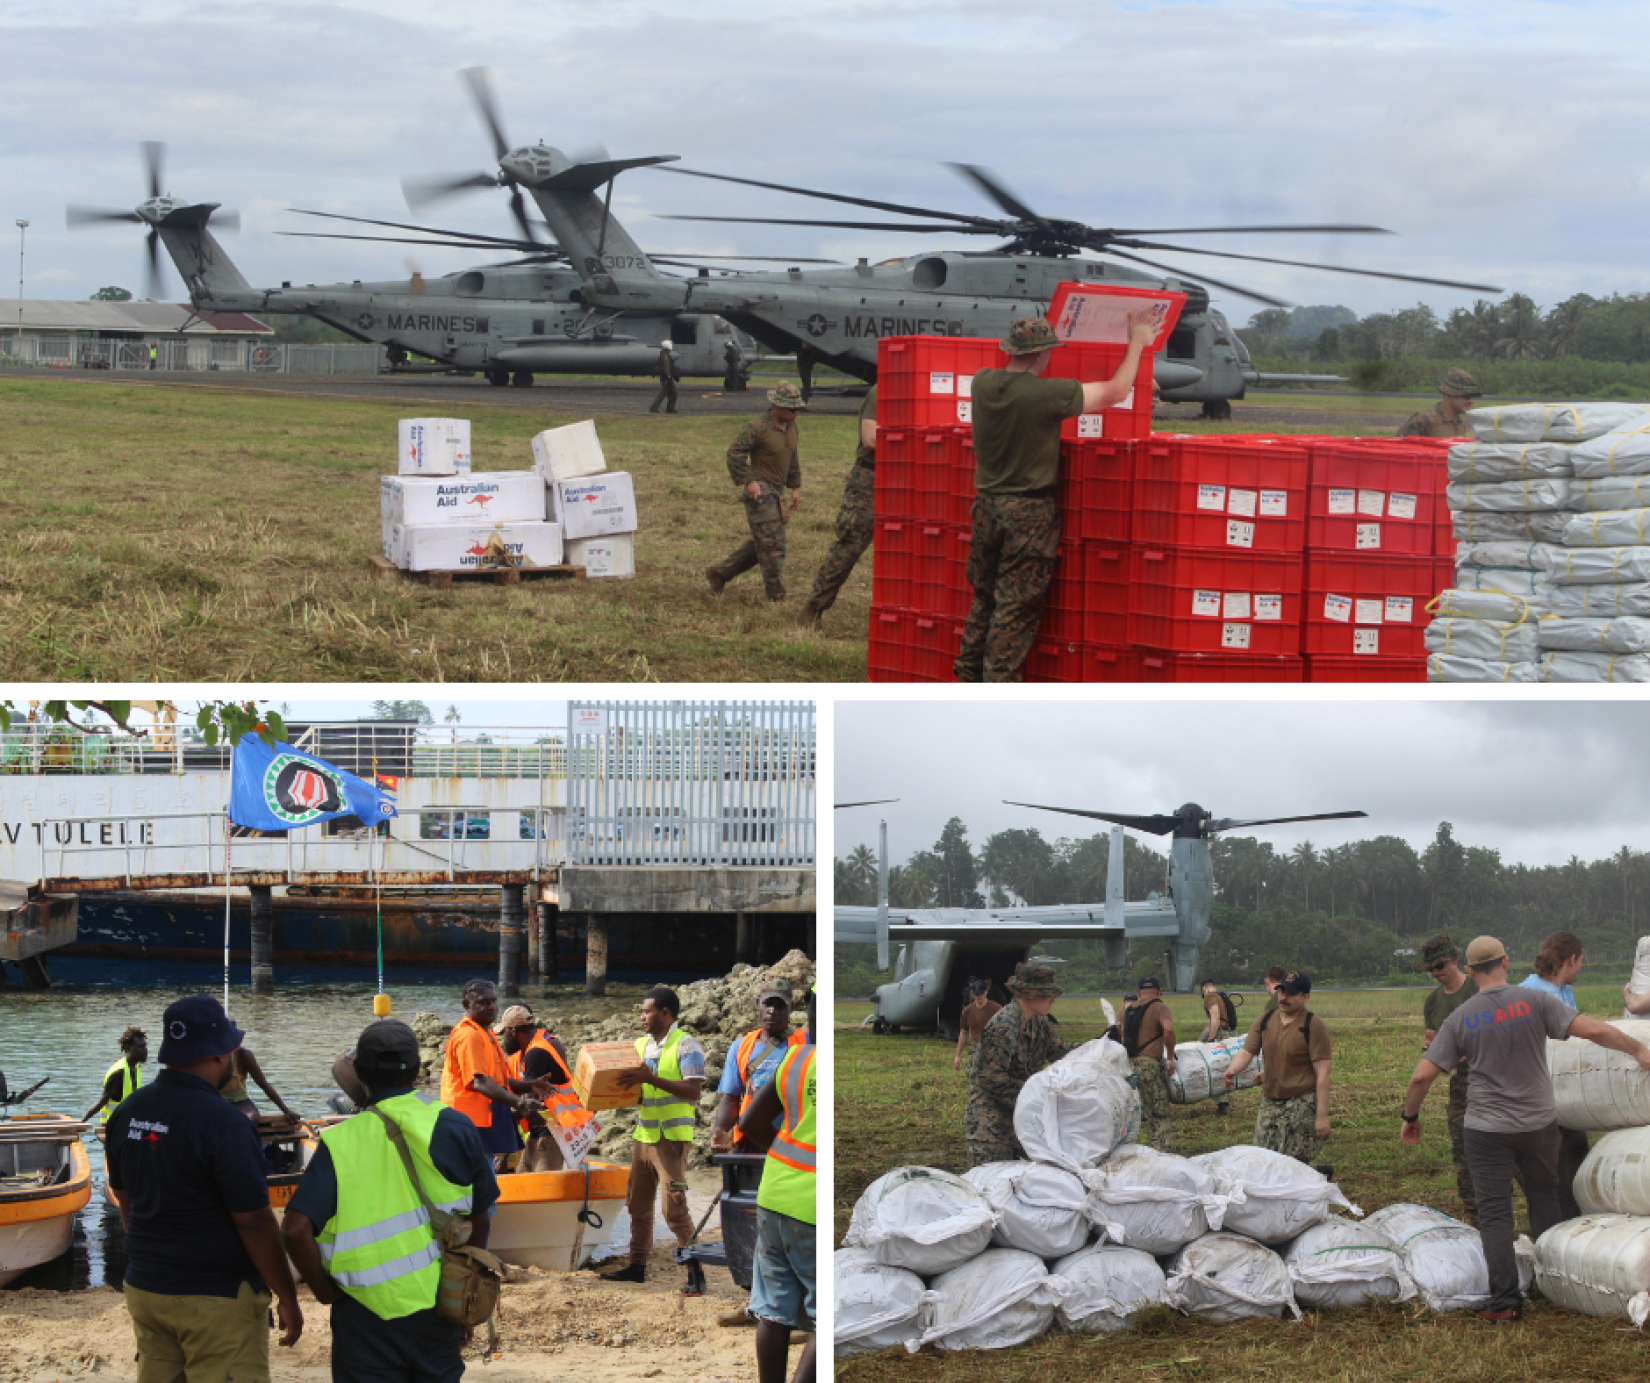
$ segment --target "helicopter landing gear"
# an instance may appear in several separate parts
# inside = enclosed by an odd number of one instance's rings
[[[509,383],[510,377],[507,371],[500,369],[494,369],[487,372],[486,377],[489,384],[494,387],[506,387]]]
[[[510,382],[512,386],[519,388],[528,388],[532,386],[534,377],[530,371],[517,371],[511,377]]]
[[[1232,416],[1231,400],[1221,399],[1219,400],[1206,400],[1202,406],[1201,417],[1208,420],[1219,421],[1229,421]]]
[[[875,1035],[884,1035],[889,1031],[889,1027],[884,1020],[879,1017],[872,1022],[872,1030]]]

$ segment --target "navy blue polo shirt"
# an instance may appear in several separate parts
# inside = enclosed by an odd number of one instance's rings
[[[486,1214],[499,1198],[499,1188],[492,1169],[491,1156],[483,1150],[481,1134],[469,1117],[445,1106],[438,1114],[431,1140],[430,1155],[435,1168],[449,1183],[472,1187],[472,1215]],[[338,1202],[338,1179],[328,1146],[322,1141],[306,1169],[285,1213],[302,1213],[319,1231],[336,1215]],[[412,1086],[377,1093],[374,1103],[414,1092]]]
[[[139,1289],[160,1294],[235,1297],[244,1281],[260,1291],[266,1288],[243,1244],[231,1215],[268,1208],[267,1167],[253,1124],[204,1078],[169,1067],[122,1102],[108,1121],[106,1139],[107,1184],[129,1200],[126,1282]]]

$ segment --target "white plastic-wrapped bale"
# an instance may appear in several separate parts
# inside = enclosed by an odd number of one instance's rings
[[[835,1295],[833,1338],[834,1352],[839,1357],[899,1346],[920,1335],[919,1313],[926,1287],[918,1274],[877,1262],[871,1251],[860,1248],[839,1249],[833,1256]]]
[[[1650,653],[1650,619],[1642,616],[1602,617],[1559,616],[1550,614],[1542,617],[1536,627],[1538,647],[1542,649],[1587,652]]]
[[[1282,1244],[1329,1216],[1331,1206],[1340,1206],[1355,1215],[1363,1215],[1332,1182],[1314,1168],[1282,1154],[1251,1145],[1238,1145],[1190,1159],[1212,1175],[1219,1189],[1232,1197],[1223,1217],[1225,1228],[1267,1244]],[[1241,1200],[1234,1194],[1241,1189]]]
[[[1601,1317],[1624,1316],[1641,1328],[1650,1317],[1650,1218],[1613,1214],[1591,1214],[1559,1223],[1544,1233],[1535,1245],[1535,1284],[1546,1297],[1558,1304],[1587,1315]]]
[[[1500,662],[1534,661],[1539,653],[1535,625],[1530,623],[1507,626],[1487,620],[1446,617],[1433,619],[1423,635],[1426,651]]]
[[[1612,584],[1650,581],[1650,547],[1634,545],[1606,548],[1567,548],[1541,554],[1549,581],[1561,585]]]
[[[1640,937],[1637,943],[1634,966],[1626,988],[1634,994],[1642,994],[1650,990],[1650,936]],[[1629,1018],[1633,1016],[1630,1011],[1624,1008],[1624,1016]]]
[[[1177,1044],[1174,1050],[1175,1072],[1166,1078],[1171,1103],[1188,1105],[1225,1092],[1221,1077],[1229,1068],[1238,1051],[1243,1050],[1244,1036],[1234,1036],[1212,1042],[1189,1042]],[[1250,1088],[1260,1082],[1262,1061],[1258,1057],[1239,1075],[1234,1086],[1238,1089]]]
[[[991,1244],[1022,1250],[1048,1260],[1074,1252],[1088,1243],[1091,1227],[1084,1213],[1087,1197],[1086,1186],[1074,1173],[1046,1164],[1019,1161],[989,1163],[966,1171],[962,1178],[979,1190],[998,1217]]]
[[[1168,1304],[1194,1318],[1221,1325],[1255,1317],[1277,1318],[1286,1311],[1298,1319],[1300,1313],[1291,1285],[1289,1272],[1280,1255],[1264,1245],[1235,1232],[1212,1233],[1180,1250],[1168,1262],[1164,1297]]]
[[[1304,1230],[1283,1252],[1297,1299],[1303,1305],[1324,1309],[1361,1305],[1370,1300],[1408,1300],[1417,1294],[1416,1284],[1410,1277],[1397,1246],[1378,1228],[1333,1217]]]
[[[1451,510],[1497,513],[1521,513],[1566,510],[1568,505],[1571,480],[1561,477],[1482,484],[1451,482],[1446,489],[1446,503]]]
[[[1650,1216],[1650,1126],[1618,1129],[1605,1133],[1593,1146],[1577,1172],[1573,1185],[1574,1195],[1582,1211],[1591,1214],[1611,1213],[1635,1216]]]
[[[1439,593],[1434,613],[1440,617],[1453,617],[1485,620],[1511,627],[1524,622],[1533,622],[1540,612],[1526,596],[1491,591],[1451,588]]]
[[[1535,560],[1546,560],[1549,568],[1542,570],[1508,567],[1486,567],[1463,563],[1455,569],[1453,590],[1471,593],[1497,593],[1519,598],[1527,602],[1532,610],[1539,611],[1545,608],[1551,583],[1549,573],[1551,562],[1563,560],[1559,558],[1544,558],[1538,553]],[[1558,544],[1543,544],[1559,549]]]
[[[883,1175],[866,1188],[854,1208],[843,1245],[870,1249],[878,1262],[912,1271],[926,1278],[959,1266],[984,1251],[990,1245],[996,1216],[980,1192],[955,1174],[927,1167],[905,1167]]]
[[[1565,1127],[1584,1130],[1620,1129],[1650,1124],[1650,1073],[1639,1067],[1632,1057],[1586,1040],[1547,1040],[1547,1064],[1553,1087],[1558,1122]],[[1634,1019],[1611,1020],[1611,1024],[1639,1042],[1650,1042],[1650,1022]]]
[[[1630,509],[1596,511],[1572,515],[1566,522],[1563,535],[1563,546],[1570,548],[1632,546],[1650,543],[1650,509],[1634,508]]]
[[[1574,449],[1573,462],[1577,476],[1585,478],[1599,478],[1635,475],[1650,473],[1650,425],[1640,420],[1589,440]]]
[[[1435,1313],[1464,1309],[1483,1310],[1489,1300],[1489,1276],[1479,1231],[1434,1209],[1410,1203],[1397,1203],[1372,1212],[1365,1224],[1384,1233],[1402,1252],[1404,1265],[1427,1307]],[[1526,1236],[1515,1241],[1521,1292],[1527,1292],[1533,1277],[1533,1250]]]
[[[1635,654],[1611,654],[1554,651],[1541,654],[1537,668],[1539,681],[1555,683],[1650,683],[1650,656]]]
[[[1578,480],[1572,483],[1571,496],[1571,509],[1578,511],[1626,510],[1650,507],[1650,474],[1643,475],[1605,476]]]
[[[1010,1348],[1045,1333],[1053,1323],[1057,1285],[1050,1278],[1043,1260],[1032,1254],[1005,1248],[994,1248],[934,1279],[924,1297],[921,1319],[923,1327],[920,1338],[906,1342],[911,1352],[928,1343],[947,1350]]]
[[[1638,582],[1602,585],[1549,585],[1549,613],[1565,617],[1595,617],[1650,616],[1650,582]]]
[[[1569,516],[1568,512],[1502,513],[1455,511],[1451,517],[1453,537],[1458,541],[1524,540],[1557,544],[1560,540],[1563,527]]]
[[[1499,567],[1530,571],[1545,570],[1540,558],[1542,548],[1556,545],[1539,543],[1526,539],[1472,541],[1458,543],[1455,555],[1457,564],[1487,567]]]
[[[1450,480],[1474,483],[1495,483],[1525,479],[1572,476],[1574,472],[1570,445],[1556,442],[1540,442],[1521,444],[1473,441],[1455,444],[1448,449],[1446,464]]]
[[[1080,1173],[1100,1164],[1117,1149],[1134,1141],[1141,1121],[1138,1091],[1130,1084],[1131,1065],[1121,1045],[1105,1038],[1085,1043],[1057,1062],[1034,1075],[1024,1084],[1016,1102],[1014,1122],[1016,1136],[1029,1158]]]
[[[1132,1247],[1098,1243],[1058,1260],[1052,1268],[1057,1290],[1056,1319],[1068,1331],[1109,1333],[1131,1327],[1142,1313],[1165,1302],[1166,1277],[1153,1254]]]
[[[1538,681],[1538,665],[1533,662],[1503,663],[1436,653],[1428,654],[1428,681],[1435,683],[1471,683],[1490,682],[1513,683],[1533,683]]]
[[[1090,1192],[1085,1212],[1089,1221],[1114,1241],[1160,1257],[1176,1251],[1213,1230],[1221,1229],[1231,1197],[1208,1171],[1186,1158],[1139,1145],[1122,1149],[1100,1167],[1082,1176]]]
[[[1639,404],[1605,402],[1597,403],[1525,404],[1472,409],[1464,416],[1479,442],[1533,442],[1544,441],[1581,442],[1620,429],[1637,427],[1646,421],[1647,409]]]

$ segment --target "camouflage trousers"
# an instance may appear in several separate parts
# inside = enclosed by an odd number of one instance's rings
[[[783,601],[786,595],[782,574],[786,550],[786,519],[783,509],[783,490],[766,482],[760,482],[760,498],[754,501],[741,491],[741,501],[746,511],[751,537],[714,568],[725,582],[755,567],[760,567],[767,596],[771,601]]]
[[[1216,1081],[1216,1109],[1218,1114],[1227,1114],[1230,1110],[1230,1092],[1226,1091],[1224,1085]],[[1227,1026],[1220,1026],[1215,1035],[1215,1040],[1223,1040],[1228,1037],[1235,1035],[1237,1029]]]
[[[851,468],[835,523],[835,540],[822,563],[807,604],[814,611],[822,614],[832,606],[840,589],[873,539],[875,474],[873,468],[857,464]]]
[[[1254,1144],[1310,1164],[1314,1163],[1321,1152],[1323,1141],[1315,1136],[1314,1129],[1317,1112],[1315,1091],[1285,1100],[1263,1098],[1254,1133]]]
[[[1014,1132],[1012,1106],[1004,1106],[971,1089],[965,1112],[965,1132],[970,1168],[990,1162],[1026,1160],[1026,1155]]]
[[[1170,1106],[1166,1075],[1162,1063],[1158,1058],[1141,1056],[1131,1059],[1131,1066],[1135,1076],[1141,1103],[1141,1118],[1140,1141],[1161,1152],[1171,1152],[1172,1134]]]
[[[1465,1118],[1468,1100],[1469,1074],[1463,1070],[1450,1073],[1448,1088],[1447,1116],[1452,1158],[1455,1169],[1458,1193],[1463,1205],[1463,1216],[1468,1223],[1477,1224],[1477,1203],[1471,1173],[1465,1156]]]
[[[1016,682],[1022,680],[1022,668],[1037,635],[1057,556],[1060,533],[1060,518],[1055,498],[980,493],[972,506],[972,535],[966,573],[974,594],[953,673],[959,682]]]

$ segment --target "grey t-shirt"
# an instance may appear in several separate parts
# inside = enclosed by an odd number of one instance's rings
[[[1555,1122],[1556,1112],[1546,1054],[1546,1038],[1564,1039],[1578,1014],[1551,995],[1509,984],[1482,991],[1448,1016],[1426,1053],[1427,1059],[1448,1071],[1464,1057],[1471,1073],[1465,1127],[1486,1132],[1528,1132]]]

